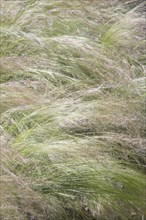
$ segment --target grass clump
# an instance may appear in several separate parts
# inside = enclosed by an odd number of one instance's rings
[[[144,220],[146,216],[145,210],[146,204],[146,175],[145,120],[145,30],[144,5],[143,1],[112,1],[81,1],[77,0],[73,1],[27,0],[22,2],[14,1],[2,1],[1,26],[1,85],[1,125],[0,129],[1,143],[1,219],[52,220],[114,220]]]

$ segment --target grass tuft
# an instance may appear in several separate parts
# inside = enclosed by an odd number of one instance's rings
[[[144,1],[110,0],[88,1],[43,0],[7,1],[3,0],[1,6],[1,48],[0,59],[1,71],[0,75],[1,91],[1,125],[0,129],[1,149],[1,219],[28,220],[129,220],[144,220],[146,216],[145,210],[146,204],[146,170],[145,111],[145,7]]]

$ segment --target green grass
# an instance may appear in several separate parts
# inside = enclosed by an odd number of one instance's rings
[[[146,173],[145,108],[145,24],[144,1],[108,0],[97,1],[45,0],[7,1],[3,0],[1,16],[1,46],[0,59],[1,71],[0,75],[1,89],[1,125],[0,129],[1,143],[1,219],[29,220],[144,220],[146,216]]]

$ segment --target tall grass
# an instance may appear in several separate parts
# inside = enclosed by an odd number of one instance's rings
[[[36,220],[85,220],[89,219],[102,220],[110,219],[121,220],[144,220],[146,216],[145,210],[146,206],[146,180],[145,113],[145,24],[144,1],[121,1],[117,0],[89,1],[42,0],[8,1],[3,1],[1,15],[1,81],[1,125],[0,129],[1,141],[1,219]]]

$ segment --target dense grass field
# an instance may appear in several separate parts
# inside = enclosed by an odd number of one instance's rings
[[[1,215],[0,219],[5,220],[146,220],[146,169],[145,112],[146,108],[145,103],[145,54],[146,50],[145,37],[146,30],[145,21],[145,1],[137,0],[20,0],[16,1],[10,0],[1,0],[1,47],[0,56],[1,72],[0,76],[1,88],[1,124],[0,128],[1,144]]]

